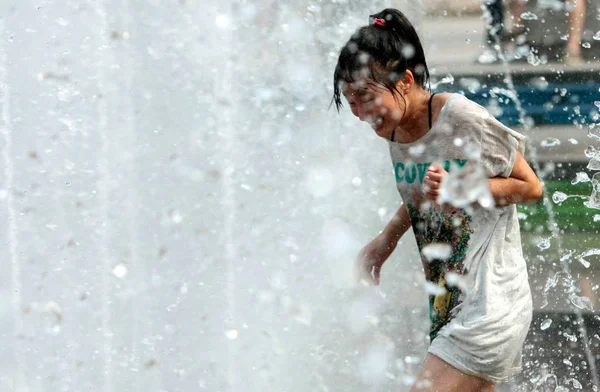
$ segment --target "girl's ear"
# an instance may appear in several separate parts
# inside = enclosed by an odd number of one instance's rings
[[[409,92],[413,87],[415,83],[414,75],[411,71],[407,69],[404,76],[399,82],[400,84],[401,82],[401,89],[405,94]]]

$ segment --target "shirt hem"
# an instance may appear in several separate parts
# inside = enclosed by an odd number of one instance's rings
[[[445,348],[446,344],[440,345],[438,341],[438,344],[429,347],[428,352],[438,357],[449,364],[449,365],[466,374],[478,377],[493,383],[498,384],[507,382],[512,375],[522,372],[522,367],[513,367],[509,368],[509,374],[501,376],[496,376],[479,372],[474,370],[468,366],[456,360],[449,354]],[[443,338],[443,336],[438,336],[436,340]],[[457,349],[453,344],[453,350]]]

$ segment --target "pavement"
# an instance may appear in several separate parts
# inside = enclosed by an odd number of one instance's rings
[[[422,39],[427,60],[430,68],[439,73],[451,72],[453,74],[481,74],[505,72],[507,67],[512,73],[527,72],[537,72],[541,73],[556,72],[563,72],[600,71],[600,61],[592,62],[576,65],[567,65],[561,62],[550,62],[546,64],[533,65],[526,62],[512,63],[507,65],[499,64],[481,65],[474,62],[484,48],[484,22],[480,15],[467,15],[458,17],[450,16],[430,16],[423,18],[418,30]]]
[[[526,62],[483,65],[476,64],[475,60],[484,48],[484,22],[479,15],[464,15],[459,17],[447,16],[426,16],[417,28],[422,39],[426,56],[431,74],[442,76],[450,74],[456,79],[462,76],[488,78],[492,75],[505,75],[509,73],[515,78],[522,74],[564,75],[570,73],[589,74],[592,79],[600,80],[597,76],[600,71],[600,62],[592,62],[575,66],[567,66],[561,62],[533,65]],[[538,126],[528,130],[517,130],[525,133],[531,146],[536,148],[537,158],[540,162],[588,162],[589,158],[584,155],[585,148],[590,145],[600,148],[600,140],[587,137],[587,126],[583,128],[572,125],[554,125],[550,126]],[[547,143],[550,138],[557,139],[558,143]],[[590,88],[598,88],[599,81]]]

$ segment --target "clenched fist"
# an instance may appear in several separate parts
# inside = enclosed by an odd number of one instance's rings
[[[442,178],[449,174],[446,170],[436,163],[434,163],[429,166],[424,179],[423,188],[426,197],[430,200],[435,203],[439,195]]]

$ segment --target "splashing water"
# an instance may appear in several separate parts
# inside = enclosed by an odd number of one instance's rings
[[[592,185],[592,193],[589,199],[585,204],[588,208],[600,209],[600,173],[595,173],[591,179]]]
[[[525,12],[520,15],[521,19],[530,21],[534,20],[538,20],[538,16],[535,13],[531,12]]]
[[[546,319],[540,324],[540,328],[541,330],[545,330],[549,328],[552,324],[552,320],[550,319]]]
[[[579,327],[579,331],[582,337],[585,354],[589,364],[591,377],[595,388],[600,385],[600,380],[597,375],[595,360],[588,343],[588,332],[584,324],[581,309],[591,309],[591,304],[586,301],[587,297],[582,298],[575,295],[575,282],[570,270],[568,258],[561,258],[560,264],[565,285],[569,294],[569,299]],[[561,234],[556,223],[555,215],[546,187],[542,181],[544,206],[548,215],[548,227],[553,235],[549,238],[543,238],[538,245],[541,251],[549,248],[551,238],[556,240],[556,248],[560,253],[564,253]],[[532,124],[526,120],[526,112],[522,105],[513,81],[506,56],[500,50],[499,57],[502,63],[504,74],[504,80],[515,104],[519,117],[519,124],[527,131],[531,130]],[[586,150],[586,156],[592,158],[587,169],[600,170],[600,153],[590,146]],[[544,173],[537,158],[537,151],[534,145],[528,143],[533,169],[543,178]],[[560,140],[553,138],[547,138],[540,143],[543,148],[554,148],[560,144]],[[525,12],[520,17],[525,20],[537,20],[537,15],[530,12]],[[552,281],[555,282],[559,273],[548,279],[547,286]],[[497,47],[502,47],[499,38],[495,37]],[[491,16],[487,15],[489,25],[491,25]],[[562,96],[566,95],[566,90],[560,92]],[[542,307],[548,304],[545,298]],[[557,387],[557,391],[564,387]],[[563,197],[559,196],[559,200]],[[543,292],[547,292],[547,288]]]

